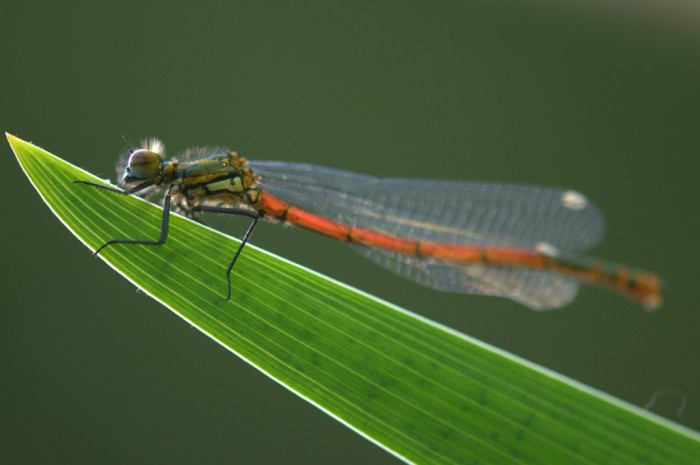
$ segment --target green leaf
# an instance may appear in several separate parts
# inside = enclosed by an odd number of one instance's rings
[[[382,301],[249,245],[235,267],[233,299],[226,302],[225,268],[239,241],[173,214],[170,235],[165,246],[114,245],[99,254],[105,262],[148,294],[197,328],[292,391],[397,456],[414,463],[629,464],[696,464],[700,455],[700,435],[668,421]],[[158,238],[162,209],[141,199],[73,183],[76,179],[102,182],[94,176],[26,142],[8,135],[11,145],[24,171],[55,215],[92,251],[112,238]]]

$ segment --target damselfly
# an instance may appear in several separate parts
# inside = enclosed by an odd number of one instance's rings
[[[200,212],[241,215],[252,220],[226,271],[228,286],[227,300],[231,295],[231,270],[260,219],[264,218],[288,223],[346,242],[367,258],[410,280],[441,291],[486,294],[506,297],[538,310],[563,307],[576,296],[579,282],[598,284],[617,291],[653,309],[661,303],[661,286],[658,277],[651,273],[578,255],[600,242],[605,225],[598,209],[581,194],[575,191],[524,185],[377,178],[370,176],[311,164],[269,161],[248,161],[236,152],[220,149],[190,149],[177,158],[166,160],[163,143],[150,138],[138,149],[125,154],[118,166],[122,190],[85,181],[76,181],[123,194],[132,194],[147,197],[160,193],[164,195],[161,233],[158,240],[116,239],[105,242],[94,254],[113,244],[163,245],[168,237],[170,207],[195,220]]]

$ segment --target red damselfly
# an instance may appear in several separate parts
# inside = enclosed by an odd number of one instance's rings
[[[118,167],[123,190],[85,181],[78,182],[120,193],[146,196],[164,194],[161,234],[158,240],[116,239],[106,242],[95,253],[112,244],[162,245],[167,240],[170,208],[195,220],[200,212],[241,215],[252,220],[227,269],[228,299],[231,294],[231,271],[260,218],[282,221],[346,242],[372,261],[412,281],[443,291],[486,294],[507,297],[536,310],[563,307],[575,297],[580,282],[599,284],[641,302],[648,308],[655,308],[661,303],[661,284],[656,274],[579,255],[597,244],[604,233],[604,223],[597,207],[576,191],[525,185],[380,178],[311,164],[268,161],[248,161],[237,153],[221,149],[192,148],[174,159],[166,160],[163,143],[150,138],[138,149],[124,155]]]

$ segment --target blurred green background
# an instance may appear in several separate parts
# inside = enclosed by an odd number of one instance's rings
[[[585,287],[574,304],[563,310],[538,314],[505,299],[445,294],[417,286],[371,264],[344,245],[300,230],[264,223],[253,237],[257,245],[640,406],[660,389],[681,389],[689,402],[682,416],[675,415],[680,399],[664,396],[653,411],[700,430],[698,245],[700,140],[700,12],[689,2],[642,1],[633,10],[624,2],[568,2],[564,7],[545,1],[515,2],[374,0],[346,2],[199,1],[173,7],[165,2],[17,2],[3,7],[0,127],[99,175],[114,178],[113,166],[124,135],[134,140],[153,135],[163,138],[171,154],[191,145],[226,145],[251,158],[312,162],[384,176],[508,181],[569,187],[585,192],[605,212],[609,233],[595,254],[660,272],[669,285],[663,310],[649,316],[638,305],[603,290]],[[268,379],[135,289],[74,239],[41,202],[6,145],[0,151],[5,211],[2,223],[1,312],[0,448],[4,463],[391,463],[398,460]],[[230,234],[240,234],[246,222],[219,217],[209,221]]]

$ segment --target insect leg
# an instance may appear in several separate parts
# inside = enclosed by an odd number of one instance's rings
[[[153,245],[161,245],[165,243],[168,235],[169,227],[169,221],[171,197],[169,192],[165,197],[163,205],[163,212],[160,236],[158,240],[140,240],[118,239],[110,240],[99,247],[94,253],[96,257],[102,249],[111,244],[130,244]]]
[[[115,187],[103,184],[93,182],[89,181],[75,180],[73,183],[86,185],[102,189],[119,194],[124,195],[130,195],[140,191],[152,185],[152,181],[148,181],[130,188],[126,190],[122,190]]]
[[[174,204],[175,212],[180,214],[201,224],[207,224],[199,218],[195,213],[192,206],[188,202],[184,196],[180,196],[180,200]]]
[[[192,207],[192,211],[198,211],[211,213],[228,214],[244,216],[252,218],[252,222],[247,229],[227,269],[226,276],[227,276],[228,290],[226,300],[230,300],[231,296],[231,275],[232,269],[241,252],[251,236],[260,218],[260,214],[254,211],[245,209],[220,207],[200,206]]]

